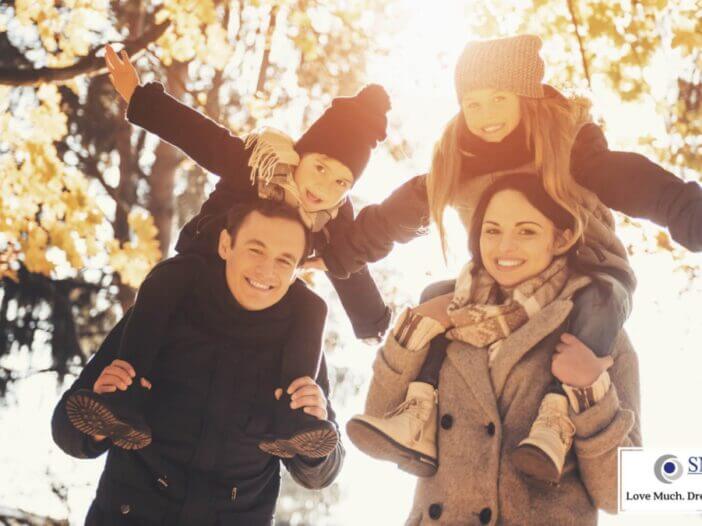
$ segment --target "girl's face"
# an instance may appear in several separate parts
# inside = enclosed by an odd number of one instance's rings
[[[485,269],[503,287],[512,287],[540,274],[550,265],[554,257],[567,251],[567,243],[572,235],[570,230],[558,231],[552,222],[536,208],[517,190],[506,189],[495,194],[488,205],[483,219],[480,237],[480,255]]]
[[[303,155],[299,164],[294,171],[293,178],[299,189],[303,208],[309,212],[315,212],[335,208],[346,196],[354,182],[353,175],[348,167],[335,159],[319,153],[309,153]]]
[[[488,142],[500,142],[518,126],[521,116],[519,97],[514,93],[508,91],[489,89],[467,91],[461,102],[463,116],[470,132]]]

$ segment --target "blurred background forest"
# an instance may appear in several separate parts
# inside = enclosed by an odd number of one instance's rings
[[[66,457],[50,442],[49,419],[53,405],[131,302],[141,280],[155,263],[171,254],[177,230],[199,209],[215,179],[167,144],[130,125],[124,119],[125,107],[106,76],[100,51],[106,42],[120,43],[134,59],[142,81],[162,81],[171,94],[242,134],[266,123],[298,135],[336,95],[352,95],[366,82],[384,83],[393,100],[389,136],[354,192],[356,209],[379,200],[410,177],[428,169],[431,148],[446,121],[458,111],[453,90],[453,66],[467,39],[532,32],[543,37],[548,83],[588,94],[613,148],[639,151],[686,180],[699,180],[702,173],[702,7],[697,0],[630,0],[619,2],[564,0],[423,1],[415,0],[128,0],[0,0],[0,524],[80,524],[97,482],[101,461],[79,461]],[[640,283],[628,328],[642,361],[644,440],[662,445],[700,445],[702,431],[698,422],[679,427],[680,414],[666,409],[694,396],[691,371],[700,370],[700,258],[673,244],[666,233],[643,222],[620,217],[620,235],[627,243]],[[305,491],[287,480],[279,504],[277,524],[400,524],[411,502],[412,480],[387,466],[376,466],[350,450],[345,471],[333,486],[321,492]],[[416,299],[426,283],[452,275],[465,259],[465,236],[454,226],[455,250],[445,265],[434,233],[399,249],[371,268],[388,302],[397,308]],[[360,410],[374,350],[356,341],[327,282],[311,274],[308,279],[330,303],[326,350],[332,367],[334,402],[343,420]],[[651,317],[661,317],[675,339],[651,332]]]

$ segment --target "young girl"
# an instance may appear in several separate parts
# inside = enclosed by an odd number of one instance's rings
[[[579,217],[577,231],[585,224],[582,209],[593,206],[598,199],[606,206],[633,217],[645,218],[668,228],[673,239],[693,252],[702,250],[702,188],[695,182],[685,182],[639,154],[609,150],[601,129],[590,120],[588,103],[582,99],[565,97],[549,85],[543,84],[544,64],[539,54],[542,40],[532,34],[513,37],[468,43],[456,66],[456,89],[460,110],[449,122],[438,143],[429,175],[413,178],[383,202],[363,208],[353,224],[331,240],[323,259],[329,270],[352,272],[367,262],[382,259],[392,248],[392,240],[405,241],[425,228],[429,209],[443,236],[443,213],[448,205],[458,207],[466,220],[485,186],[502,173],[513,171],[531,171],[539,174],[547,191],[559,202],[576,201],[565,207]],[[618,247],[607,257],[608,242],[597,240],[599,247],[590,243],[588,234],[581,258],[609,265],[603,258],[623,259],[625,254],[620,243],[614,239],[608,240]],[[633,285],[633,275],[628,272],[620,278]],[[600,220],[588,228],[602,232]]]
[[[320,247],[338,222],[350,221],[347,194],[367,163],[372,149],[384,139],[390,102],[383,88],[377,85],[368,86],[354,97],[335,99],[329,109],[295,142],[281,132],[266,130],[242,140],[204,116],[168,96],[160,84],[152,83],[141,87],[135,70],[124,52],[121,61],[108,45],[106,58],[111,78],[118,91],[129,104],[127,115],[131,121],[157,133],[160,137],[182,148],[204,167],[222,178],[198,215],[182,231],[176,247],[180,253],[196,253],[206,258],[216,257],[220,233],[226,226],[226,213],[234,204],[264,199],[284,202],[296,209],[302,221],[312,233],[315,246]],[[69,398],[67,406],[72,423],[86,434],[108,435],[117,446],[129,449],[141,449],[151,442],[151,432],[143,416],[145,389],[137,382],[124,392],[97,395],[89,390],[78,391]],[[168,317],[179,307],[183,290],[175,283],[168,284],[168,274],[158,273],[158,280],[147,278],[140,290],[120,347],[120,358],[133,365],[139,378],[147,377],[156,358]],[[289,457],[297,454],[321,458],[334,448],[338,439],[337,428],[300,411],[292,411],[287,393],[274,408],[272,426],[263,417],[253,424],[249,431],[266,438],[259,444],[263,450],[276,456]],[[282,361],[281,385],[285,390],[293,379],[303,376],[317,377],[327,305],[299,280],[290,289],[294,302],[304,308],[297,309]],[[342,301],[362,336],[376,336],[383,333],[389,321],[389,312],[366,269],[349,280],[354,288],[341,282],[338,287]],[[267,283],[250,283],[253,288],[266,289]]]
[[[383,415],[399,410],[433,423],[417,433],[438,433],[438,469],[433,477],[419,479],[408,525],[431,524],[572,524],[596,524],[598,510],[617,511],[617,448],[640,445],[638,375],[637,359],[624,333],[619,334],[610,356],[599,357],[573,337],[563,334],[579,311],[590,309],[576,298],[582,290],[595,286],[600,277],[581,266],[571,247],[574,217],[550,197],[536,177],[519,174],[502,178],[483,195],[471,222],[473,261],[457,281],[448,314],[446,299],[440,297],[403,313],[376,358],[366,404],[365,422],[383,422]],[[529,482],[519,475],[512,454],[528,434],[530,439],[546,438],[567,451],[557,492]],[[450,326],[449,337],[453,342],[439,365],[438,404],[431,398],[411,395],[418,388],[414,380],[423,368],[431,337]],[[364,430],[374,429],[351,421],[348,434],[354,442],[365,441]],[[568,393],[568,398],[552,389],[554,376]],[[539,437],[532,436],[540,426],[549,432]],[[379,446],[397,447],[389,441],[376,441]]]
[[[437,428],[436,393],[449,339],[464,341],[480,348],[487,348],[491,366],[504,340],[537,315],[559,291],[569,271],[588,272],[592,270],[577,261],[573,237],[574,217],[547,195],[536,175],[515,173],[499,179],[483,193],[473,218],[469,238],[473,261],[466,266],[456,282],[447,284],[447,289],[456,291],[434,298],[432,308],[442,308],[437,321],[422,315],[421,308],[409,312],[396,329],[396,337],[410,342],[418,337],[431,342],[427,357],[418,376],[409,386],[406,400],[386,418],[358,414],[347,425],[349,437],[359,449],[374,457],[396,462],[402,469],[419,476],[433,475],[437,468],[436,432]],[[554,382],[543,401],[528,437],[521,441],[511,460],[525,474],[552,483],[558,483],[571,444],[573,427],[568,417],[566,393],[575,403],[584,402],[584,410],[591,401],[572,388]],[[608,275],[593,274],[596,283],[578,291],[574,300],[578,307],[565,326],[572,335],[601,357],[609,356],[628,313],[627,290]],[[604,381],[583,392],[597,398],[607,390]]]

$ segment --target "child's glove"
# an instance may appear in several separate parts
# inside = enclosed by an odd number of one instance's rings
[[[132,95],[135,89],[139,84],[139,78],[136,70],[131,63],[128,55],[126,51],[122,50],[119,57],[109,43],[106,47],[105,59],[109,72],[109,77],[113,85],[123,99],[129,104]]]

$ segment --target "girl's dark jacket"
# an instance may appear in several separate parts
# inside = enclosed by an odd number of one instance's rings
[[[226,285],[222,261],[209,262],[208,273],[194,267],[195,256],[177,256],[159,264],[152,272],[167,269],[181,273],[184,280],[197,275],[198,284],[170,318],[166,341],[159,349],[158,360],[149,378],[153,385],[145,404],[145,412],[153,433],[153,443],[141,451],[128,451],[110,446],[109,441],[97,442],[73,428],[67,418],[65,402],[68,395],[79,388],[91,389],[102,371],[118,356],[119,343],[131,310],[117,324],[78,378],[57,404],[52,421],[52,434],[57,445],[69,455],[79,458],[95,458],[108,451],[107,459],[87,521],[87,525],[224,525],[269,526],[272,522],[280,481],[280,460],[259,450],[255,434],[260,425],[259,415],[269,414],[279,373],[280,356],[296,305],[288,294],[277,304],[263,311],[246,311],[236,304]],[[297,457],[282,461],[294,479],[306,488],[321,488],[331,484],[340,470],[344,455],[344,448],[339,444],[336,450],[322,460],[308,460]],[[329,390],[326,367],[323,360],[317,381],[328,396]],[[329,419],[335,422],[335,413],[329,405]]]
[[[577,182],[597,195],[604,205],[632,217],[648,219],[663,227],[667,227],[673,239],[689,250],[697,252],[702,250],[702,188],[695,181],[686,182],[639,154],[635,153],[609,150],[605,136],[597,125],[590,123],[584,125],[576,137],[571,153],[571,169]],[[426,228],[429,211],[426,190],[426,176],[416,176],[400,187],[381,203],[365,207],[360,211],[353,224],[340,227],[332,237],[324,256],[327,267],[337,273],[353,272],[363,264],[381,259],[391,251],[394,241],[406,242]],[[485,166],[486,173],[514,169],[522,164],[523,159],[511,159],[509,155],[495,159],[494,166]],[[465,173],[465,177],[480,175]]]

